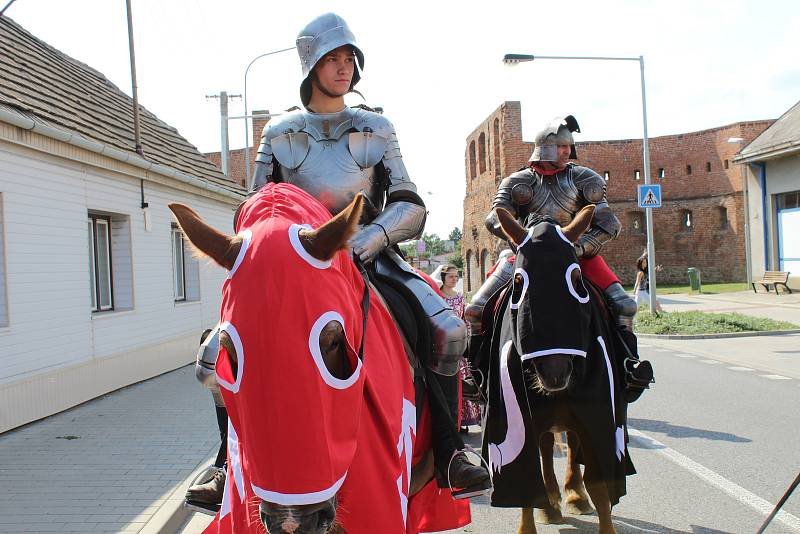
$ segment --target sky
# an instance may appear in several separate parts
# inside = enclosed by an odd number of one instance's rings
[[[777,118],[800,99],[800,4],[795,0],[548,1],[374,1],[132,0],[139,102],[204,152],[220,151],[220,101],[206,97],[223,91],[244,96],[245,69],[255,56],[293,46],[298,31],[319,14],[332,11],[346,19],[366,57],[359,89],[366,99],[350,94],[347,103],[380,106],[395,126],[407,168],[430,212],[425,232],[447,236],[453,228],[463,226],[466,137],[504,101],[521,101],[524,140],[532,140],[537,130],[554,117],[573,114],[582,126],[577,141],[641,138],[643,129],[639,62],[541,60],[509,67],[500,61],[505,53],[569,56],[644,57],[649,137],[701,130],[741,121]],[[43,41],[101,72],[127,94],[131,93],[125,0],[16,0],[5,13]],[[300,65],[295,50],[257,59],[247,77],[247,109],[277,112],[299,104]],[[230,148],[244,147],[245,121],[230,120]],[[244,115],[243,97],[229,103],[230,116]]]

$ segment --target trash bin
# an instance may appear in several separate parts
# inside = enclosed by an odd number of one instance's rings
[[[695,290],[701,293],[701,272],[696,268],[689,267],[687,272],[688,272],[690,286],[691,290]]]

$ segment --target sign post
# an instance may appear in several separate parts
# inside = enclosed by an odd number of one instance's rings
[[[656,267],[654,257],[653,222],[652,208],[660,208],[662,205],[661,184],[649,184],[649,173],[645,172],[646,184],[638,186],[638,207],[646,209],[646,220],[648,259],[649,303],[651,313],[654,313],[656,309],[656,282],[655,277]]]

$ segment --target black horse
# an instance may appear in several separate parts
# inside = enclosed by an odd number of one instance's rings
[[[600,534],[615,534],[610,510],[626,492],[625,477],[635,472],[627,451],[626,410],[621,362],[616,359],[617,341],[608,327],[608,316],[599,293],[582,276],[573,244],[589,225],[595,207],[589,206],[578,213],[571,224],[563,228],[547,220],[532,220],[525,229],[507,211],[498,208],[497,214],[504,231],[517,248],[513,282],[498,302],[489,355],[488,408],[482,453],[494,472],[493,506],[524,508],[518,534],[535,534],[533,508],[541,509],[539,517],[549,521],[560,520],[560,494],[552,462],[553,432],[567,431],[570,448],[565,490],[567,510],[578,514],[591,512],[584,485],[598,513]],[[586,466],[582,477],[579,463]]]

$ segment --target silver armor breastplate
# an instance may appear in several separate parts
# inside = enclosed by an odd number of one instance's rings
[[[272,151],[278,167],[281,179],[304,190],[319,200],[332,214],[336,214],[346,207],[358,192],[363,191],[373,204],[377,212],[381,211],[387,186],[382,173],[377,172],[376,166],[381,160],[386,150],[388,139],[366,128],[359,132],[353,120],[354,112],[348,107],[341,112],[329,114],[304,113],[287,126],[297,126],[272,139]]]
[[[575,214],[585,203],[581,200],[578,189],[572,178],[572,170],[570,166],[564,171],[551,176],[541,176],[536,172],[533,185],[533,197],[531,201],[524,209],[529,213],[537,213],[541,215],[550,217],[561,226],[565,226],[573,219]]]

